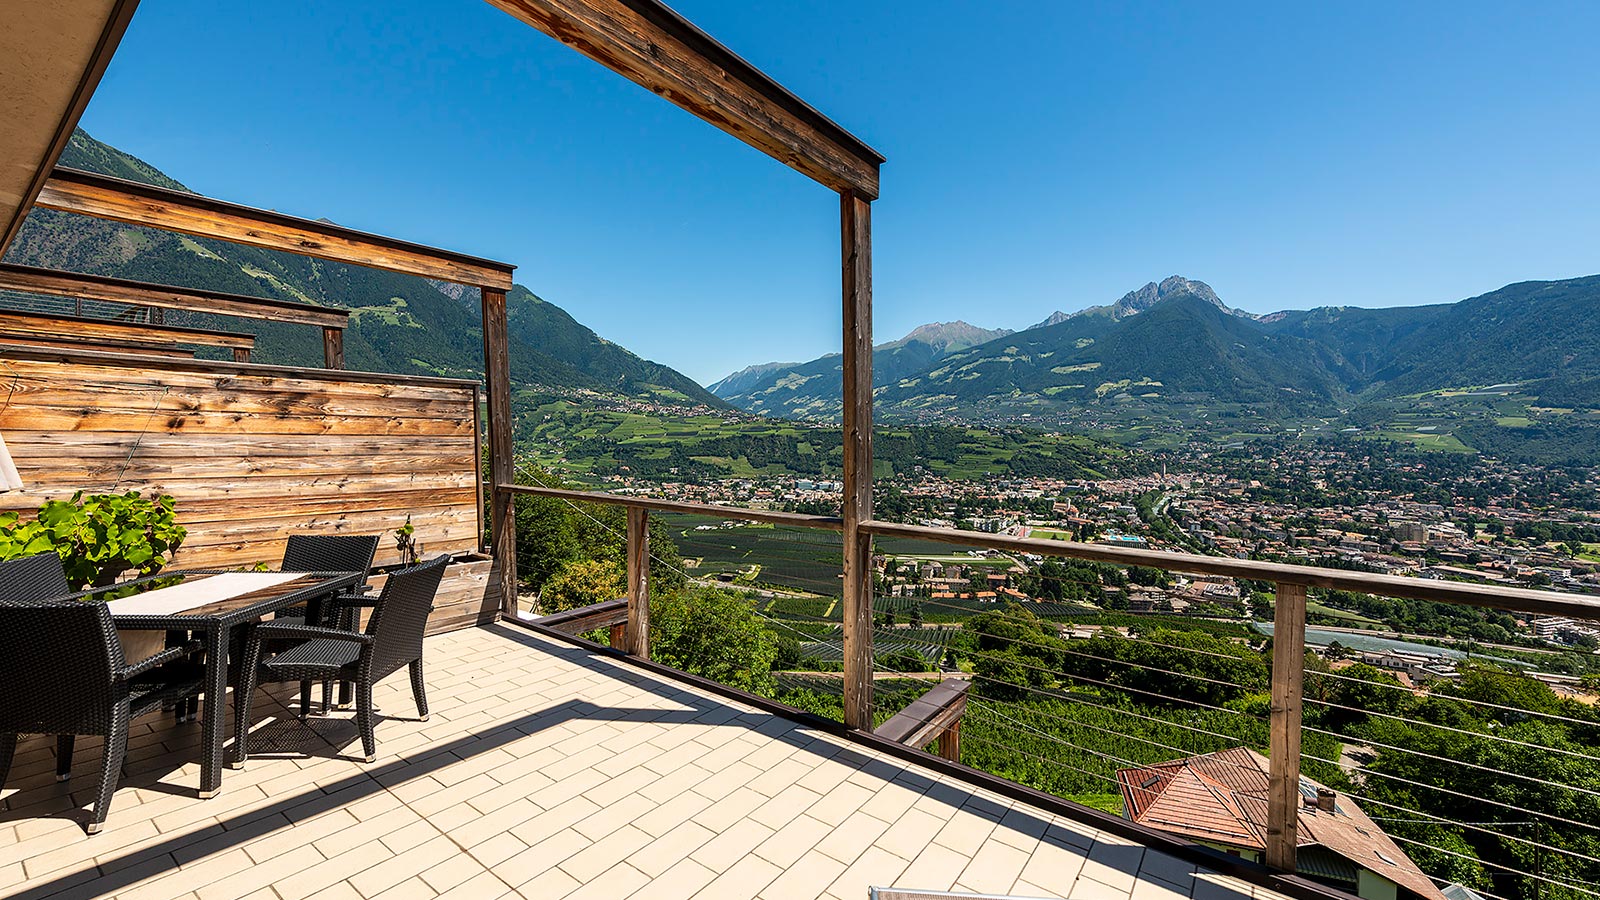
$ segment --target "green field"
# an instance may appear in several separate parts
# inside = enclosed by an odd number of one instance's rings
[[[1363,435],[1363,437],[1382,439],[1409,444],[1420,449],[1459,453],[1476,453],[1475,449],[1465,444],[1451,432],[1418,432],[1414,430],[1385,429]]]
[[[814,424],[754,417],[740,413],[679,415],[597,407],[560,399],[524,393],[518,402],[527,412],[519,416],[516,435],[520,451],[550,471],[581,483],[617,474],[653,479],[775,476],[838,477],[842,459],[842,439],[838,424]],[[880,427],[874,430],[876,476],[887,477],[921,470],[950,478],[975,479],[1004,474],[1039,474],[1066,477],[1099,477],[1149,465],[1147,461],[1113,445],[1085,436],[1045,434],[1020,430],[991,430],[945,425]]]
[[[1383,623],[1375,619],[1369,618],[1356,613],[1328,606],[1316,601],[1307,601],[1307,613],[1317,613],[1327,617],[1341,620],[1353,627],[1369,627],[1378,628],[1383,627]]]
[[[675,541],[692,577],[707,578],[726,573],[741,577],[755,571],[754,584],[833,597],[841,597],[843,553],[840,533],[826,530],[756,524],[738,524],[727,528],[718,520],[697,516],[662,514],[662,518],[669,523]],[[1011,559],[975,557],[953,552],[950,544],[882,537],[875,542],[877,552],[905,561],[931,560],[979,568],[1011,567]],[[752,583],[748,577],[740,583]]]

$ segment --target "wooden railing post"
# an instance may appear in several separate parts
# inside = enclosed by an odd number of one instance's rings
[[[627,653],[647,661],[650,657],[650,615],[648,590],[649,548],[648,513],[644,508],[629,506],[627,510],[627,598],[628,602]]]
[[[1298,815],[1301,804],[1300,775],[1302,706],[1307,588],[1301,585],[1279,583],[1276,588],[1269,733],[1270,739],[1268,819],[1265,853],[1267,865],[1288,872],[1295,872]]]
[[[325,367],[329,369],[343,369],[345,366],[343,344],[343,329],[329,326],[324,326],[322,330],[325,359]]]
[[[940,735],[938,742],[938,756],[953,762],[960,762],[960,737],[961,723],[959,719]]]
[[[873,726],[873,634],[871,535],[860,527],[872,517],[872,412],[873,408],[870,202],[851,190],[841,193],[842,274],[843,278],[843,463],[843,575],[844,721],[849,727],[870,731]]]
[[[514,483],[507,325],[506,291],[485,287],[482,291],[482,326],[488,419],[487,434],[490,452],[491,511],[490,542],[501,600],[503,614],[510,618],[517,615],[517,578],[514,506],[514,495],[498,489],[498,485]]]

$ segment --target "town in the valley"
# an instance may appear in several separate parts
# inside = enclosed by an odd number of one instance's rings
[[[1047,540],[1080,541],[1144,549],[1280,561],[1369,572],[1600,594],[1600,522],[1595,475],[1403,450],[1377,442],[1346,440],[1194,449],[1166,454],[1158,470],[1102,480],[1004,476],[979,481],[945,478],[921,470],[879,482],[876,513],[885,519]],[[1219,576],[1108,579],[1089,590],[1062,590],[1041,555],[955,548],[901,552],[880,543],[876,559],[879,598],[902,600],[879,625],[918,626],[942,607],[970,612],[989,604],[1016,603],[1058,620],[1092,609],[1186,620],[1211,619],[1253,622],[1265,619],[1270,588]],[[1548,648],[1580,652],[1600,649],[1600,624],[1559,617],[1493,615],[1471,625],[1420,626],[1386,615],[1382,600],[1330,593],[1313,599],[1310,639],[1316,651],[1375,664],[1404,678],[1447,678],[1466,653],[1454,648]],[[667,498],[825,513],[838,509],[839,481],[785,476],[665,482],[612,477],[607,489]],[[758,549],[736,568],[704,567],[701,576],[784,591],[806,589],[764,569]],[[692,527],[702,533],[748,531],[749,525],[705,522]],[[1094,635],[1099,630],[1065,623],[1063,637]],[[696,566],[692,536],[683,555]],[[915,622],[892,611],[915,607]]]

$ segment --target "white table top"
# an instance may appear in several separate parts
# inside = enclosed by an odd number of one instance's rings
[[[149,616],[172,615],[229,599],[304,577],[304,573],[260,572],[219,573],[182,583],[107,602],[112,615],[144,615]]]

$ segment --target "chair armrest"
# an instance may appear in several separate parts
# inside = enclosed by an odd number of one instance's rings
[[[126,667],[122,670],[122,678],[132,678],[158,667],[180,659],[199,650],[202,645],[197,641],[191,641],[183,645],[168,648],[141,661]]]
[[[375,606],[379,598],[378,594],[371,594],[351,592],[342,592],[325,601],[330,607],[354,607],[369,608]]]
[[[350,641],[365,645],[372,642],[371,636],[364,634],[324,627],[268,621],[254,628],[253,640],[296,638],[303,639],[323,638]]]

